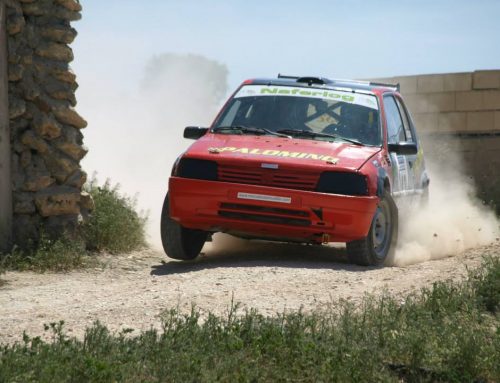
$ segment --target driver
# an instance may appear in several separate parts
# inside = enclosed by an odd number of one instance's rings
[[[282,96],[276,98],[276,108],[277,112],[275,116],[278,120],[278,125],[281,129],[312,130],[305,124],[307,109],[307,101],[298,97]]]
[[[375,120],[373,112],[368,108],[362,106],[351,104],[342,105],[341,116],[341,122],[345,129],[343,132],[346,137],[354,139],[367,144],[377,144],[379,140],[377,137],[378,132],[377,123]]]

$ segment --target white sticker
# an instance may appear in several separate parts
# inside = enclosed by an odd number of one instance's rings
[[[289,197],[284,197],[265,195],[248,193],[239,192],[238,191],[237,198],[242,199],[250,200],[265,201],[272,202],[285,203],[290,204],[291,202],[291,198]]]
[[[278,169],[279,167],[279,165],[278,164],[268,163],[261,163],[261,167],[263,168],[274,169]]]
[[[262,96],[286,96],[323,99],[326,100],[337,101],[360,105],[373,109],[378,110],[378,104],[375,96],[350,92],[337,90],[296,87],[267,85],[247,85],[242,87],[234,97],[235,98]]]

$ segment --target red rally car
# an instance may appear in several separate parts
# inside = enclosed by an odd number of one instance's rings
[[[161,232],[164,249],[170,258],[186,260],[197,257],[204,243],[213,233],[222,232],[243,238],[318,244],[345,242],[350,262],[363,265],[377,265],[382,263],[395,248],[398,230],[398,212],[403,204],[424,200],[428,194],[429,179],[425,170],[422,150],[417,138],[414,125],[396,85],[311,77],[279,76],[274,79],[254,79],[243,82],[224,105],[210,128],[186,127],[183,137],[197,140],[175,161],[169,181],[169,188],[162,211]]]

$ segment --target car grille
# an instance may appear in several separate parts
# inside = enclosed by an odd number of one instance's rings
[[[319,178],[319,174],[310,173],[287,170],[280,169],[280,170],[243,167],[219,164],[218,169],[218,180],[224,182],[269,186],[273,187],[303,190],[314,191],[316,187]]]
[[[268,207],[240,204],[226,203],[222,203],[218,214],[223,217],[234,219],[276,224],[279,224],[293,226],[308,226],[312,224],[309,218],[310,214],[306,211]]]

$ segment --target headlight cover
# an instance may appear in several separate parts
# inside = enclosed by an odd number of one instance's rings
[[[364,196],[368,195],[368,185],[366,176],[362,174],[351,172],[325,172],[321,174],[316,190],[319,192],[337,194],[343,195]]]
[[[213,181],[217,180],[217,163],[213,161],[204,160],[198,159],[186,158],[182,158],[179,162],[177,167],[176,176],[184,178],[196,179],[205,180],[209,180]]]

